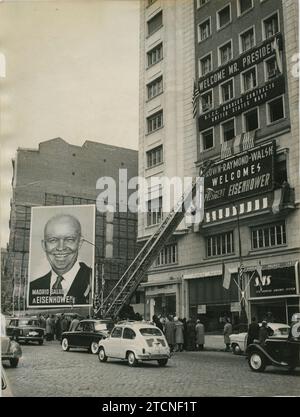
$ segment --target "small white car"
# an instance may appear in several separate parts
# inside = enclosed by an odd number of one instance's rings
[[[247,332],[243,332],[241,333],[235,334],[231,334],[230,336],[230,340],[232,351],[236,355],[244,353],[246,351],[247,343]],[[290,327],[289,325],[280,323],[268,323],[268,325],[267,326],[270,332],[270,338],[288,338]],[[258,324],[261,326],[261,323]]]
[[[99,340],[99,350],[98,357],[101,362],[106,362],[108,358],[116,358],[124,360],[127,360],[129,366],[133,367],[137,365],[139,361],[151,361],[156,360],[159,366],[165,366],[170,358],[170,350],[166,338],[159,328],[149,322],[139,321],[126,321],[117,323],[109,336],[105,339]]]

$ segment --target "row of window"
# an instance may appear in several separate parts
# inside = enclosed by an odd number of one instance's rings
[[[284,102],[283,95],[267,103],[267,123],[270,124],[280,120],[285,117],[284,106]],[[249,132],[260,128],[259,113],[259,108],[254,108],[242,114],[243,128],[243,132]],[[233,139],[237,135],[235,118],[232,118],[223,123],[220,124],[221,142],[223,143]],[[213,127],[201,132],[201,150],[207,150],[215,146],[214,134],[217,127]]]
[[[276,12],[266,18],[262,20],[262,29],[263,39],[267,39],[276,34],[279,30],[279,24],[278,13]],[[248,29],[239,35],[240,41],[240,53],[244,52],[251,48],[255,45],[255,32],[253,26],[252,28]],[[232,21],[231,16],[231,5],[229,4],[217,12],[216,17],[217,27],[217,31],[228,25]],[[210,16],[198,24],[197,30],[198,32],[198,42],[202,42],[208,38],[212,35],[212,20]]]
[[[214,101],[214,89],[209,90],[204,93],[200,95],[199,102],[199,112],[202,114],[211,110],[215,107],[223,104],[235,98],[236,97],[235,90],[234,78],[232,78],[220,84],[219,85],[219,100],[215,99]],[[241,94],[244,94],[257,87],[258,87],[257,65],[240,74]],[[265,78],[266,82],[271,80],[280,74],[277,63],[276,59],[277,58],[273,57],[265,61]]]
[[[280,222],[278,223],[270,224],[251,228],[251,246],[252,250],[276,247],[284,245],[287,243],[285,222]],[[234,254],[234,246],[233,231],[228,232],[206,237],[206,253],[207,257],[214,257]],[[177,243],[172,243],[164,247],[156,260],[155,266],[160,266],[174,264],[178,263],[178,250]]]
[[[280,222],[273,224],[265,225],[251,228],[251,247],[253,250],[258,249],[270,248],[279,246],[287,244],[286,233],[286,228],[284,222]],[[206,243],[207,257],[221,256],[233,254],[234,252],[233,231],[225,233],[219,234],[212,236],[206,238]]]

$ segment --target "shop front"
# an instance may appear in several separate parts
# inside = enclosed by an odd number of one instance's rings
[[[236,274],[233,273],[229,288],[225,289],[223,286],[223,277],[221,274],[213,275],[203,273],[199,273],[197,278],[197,274],[188,275],[184,276],[185,282],[187,283],[188,295],[189,317],[200,318],[208,332],[215,331],[221,331],[224,326],[223,317],[229,317],[234,325],[238,324],[240,308],[238,289],[236,282]]]
[[[249,300],[251,315],[257,317],[259,322],[265,318],[271,319],[273,322],[290,323],[293,314],[300,311],[299,275],[299,261],[287,262],[262,266],[262,273],[260,277],[257,273],[250,283],[250,295]]]

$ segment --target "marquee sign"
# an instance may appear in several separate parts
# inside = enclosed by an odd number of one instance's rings
[[[243,95],[224,104],[219,107],[201,115],[198,119],[199,126],[199,130],[202,131],[222,122],[225,120],[238,115],[254,107],[262,104],[269,100],[278,96],[285,92],[285,81],[283,76],[281,75],[265,84],[261,87],[252,90]]]
[[[240,56],[239,58],[225,65],[212,73],[212,74],[201,77],[198,82],[198,87],[200,94],[216,86],[227,79],[234,76],[252,66],[270,57],[275,54],[274,41],[278,41],[278,46],[281,51],[282,49],[282,37],[281,32],[263,42],[259,47],[253,48]]]
[[[296,294],[296,281],[295,266],[291,267],[287,267],[275,269],[268,270],[262,269],[262,275],[261,277],[257,275],[252,278],[250,285],[250,291],[251,297],[264,297],[284,295],[289,295]]]
[[[205,177],[205,209],[209,208],[247,197],[270,191],[273,189],[273,182],[274,160],[276,149],[276,142],[272,141],[227,159],[214,164],[207,171]]]

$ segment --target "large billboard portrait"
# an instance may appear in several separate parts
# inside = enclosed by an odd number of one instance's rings
[[[79,206],[67,206],[33,207],[31,217],[30,248],[27,293],[27,307],[32,308],[39,308],[88,306],[92,305],[94,276],[94,256],[95,216],[95,205],[81,205]]]

